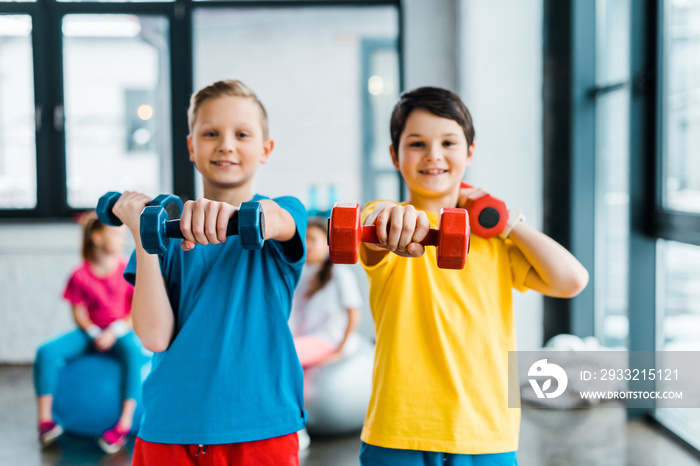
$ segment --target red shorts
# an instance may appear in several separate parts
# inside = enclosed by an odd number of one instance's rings
[[[281,466],[299,466],[297,432],[285,436],[250,442],[202,446],[193,445],[166,444],[147,442],[137,437],[132,458],[132,466],[174,466],[187,465],[226,466],[230,465]]]

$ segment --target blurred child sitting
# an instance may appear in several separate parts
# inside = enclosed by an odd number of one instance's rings
[[[38,350],[34,367],[34,378],[37,397],[39,439],[43,447],[50,445],[63,433],[63,428],[54,421],[52,414],[53,396],[58,380],[60,369],[66,362],[92,351],[104,353],[109,352],[118,357],[126,369],[126,379],[121,416],[114,427],[104,432],[97,442],[106,453],[114,453],[125,445],[133,420],[137,394],[141,387],[140,360],[141,346],[132,331],[130,314],[133,288],[122,276],[127,263],[122,255],[125,244],[126,228],[106,226],[99,222],[94,211],[89,211],[81,220],[83,232],[82,245],[83,262],[72,274],[65,289],[64,297],[72,306],[73,315],[78,328],[56,337],[40,346]]]
[[[327,242],[327,223],[325,219],[310,218],[306,235],[307,245],[307,257],[300,281],[295,293],[289,322],[300,363],[304,369],[342,355],[343,348],[349,337],[357,328],[360,322],[360,310],[362,301],[355,276],[348,268],[333,265],[330,260]]]

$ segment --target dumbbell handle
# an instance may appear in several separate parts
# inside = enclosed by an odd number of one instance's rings
[[[363,225],[361,235],[361,242],[376,244],[380,244],[376,233],[376,225]],[[426,246],[437,246],[438,242],[438,236],[439,230],[435,229],[430,229],[428,233],[424,239],[420,243],[421,245]]]
[[[180,225],[180,219],[173,220],[169,220],[165,222],[165,237],[171,238],[184,239],[184,236],[181,230]],[[226,236],[231,236],[239,234],[238,223],[238,211],[236,211],[229,221],[227,225]]]

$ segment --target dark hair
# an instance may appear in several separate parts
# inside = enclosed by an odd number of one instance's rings
[[[91,210],[85,212],[80,218],[79,222],[82,227],[82,239],[81,254],[83,259],[87,261],[94,261],[96,257],[96,250],[97,248],[92,238],[93,233],[103,231],[105,227],[98,219],[95,210]]]
[[[417,109],[423,109],[439,117],[450,119],[458,123],[462,128],[469,146],[474,142],[475,132],[470,112],[460,98],[454,93],[446,89],[433,87],[421,87],[401,94],[399,99],[392,112],[390,123],[390,134],[394,152],[398,157],[399,142],[410,114]]]
[[[328,284],[332,276],[332,271],[333,265],[328,256],[316,274],[309,280],[309,285],[304,295],[308,299],[310,298]],[[326,236],[328,233],[327,219],[316,217],[311,217],[308,221],[308,228],[316,228],[322,231]]]

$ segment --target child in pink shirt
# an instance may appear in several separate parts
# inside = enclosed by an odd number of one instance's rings
[[[126,382],[121,416],[116,425],[103,433],[98,442],[105,452],[114,453],[123,447],[131,430],[138,392],[141,386],[141,347],[132,330],[130,316],[133,287],[122,276],[127,263],[122,255],[125,243],[126,228],[106,226],[100,223],[94,212],[88,212],[82,219],[83,234],[82,249],[83,262],[72,274],[65,289],[64,298],[71,304],[74,318],[78,328],[52,339],[39,347],[34,367],[34,378],[37,397],[39,439],[43,447],[53,443],[63,432],[62,427],[55,422],[52,415],[53,393],[56,387],[61,367],[66,362],[92,351],[114,353],[126,368]]]

